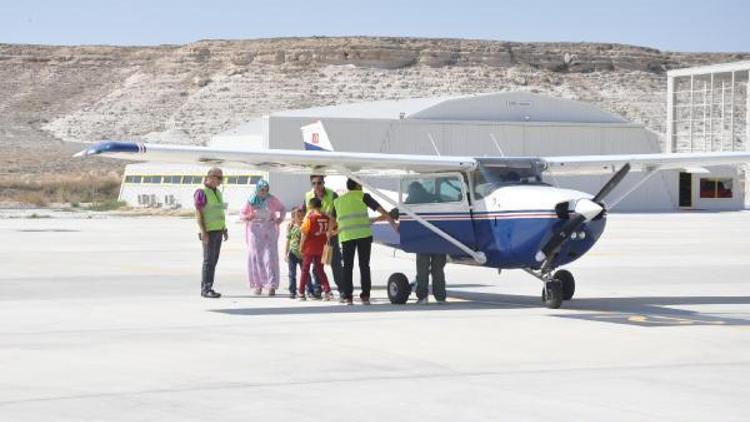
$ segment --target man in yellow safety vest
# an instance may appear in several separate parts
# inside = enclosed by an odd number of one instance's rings
[[[397,232],[398,228],[394,219],[370,195],[363,192],[360,184],[354,180],[348,178],[347,183],[348,192],[334,200],[336,230],[342,246],[343,264],[343,278],[342,282],[344,302],[348,305],[353,305],[353,268],[355,251],[358,256],[360,275],[361,292],[360,297],[363,305],[370,305],[371,274],[369,265],[373,235],[371,223],[385,218]],[[380,217],[371,221],[368,215],[368,208],[380,213]]]
[[[213,285],[216,266],[219,256],[222,240],[228,240],[228,233],[225,221],[224,204],[222,194],[218,189],[223,181],[223,173],[221,169],[216,167],[209,170],[204,181],[204,186],[196,190],[194,197],[194,203],[196,211],[196,219],[200,230],[199,237],[203,247],[203,257],[201,291],[201,296],[208,298],[219,298],[221,295],[213,290]]]

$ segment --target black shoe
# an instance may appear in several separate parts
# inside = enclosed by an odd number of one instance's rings
[[[222,295],[212,290],[210,290],[201,293],[201,296],[207,298],[220,298],[221,296]]]

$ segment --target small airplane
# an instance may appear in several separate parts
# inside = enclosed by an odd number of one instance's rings
[[[385,224],[374,224],[374,241],[411,253],[447,254],[454,263],[485,266],[501,270],[522,269],[542,282],[542,302],[549,308],[559,308],[563,301],[571,300],[575,291],[575,279],[569,271],[559,268],[580,258],[592,248],[605,229],[608,208],[636,189],[651,176],[661,170],[750,163],[750,152],[679,153],[542,157],[470,157],[344,152],[334,151],[321,121],[302,127],[305,150],[270,149],[253,151],[242,149],[104,141],[76,154],[80,157],[97,155],[132,160],[230,166],[264,171],[309,174],[342,175],[353,179],[394,207],[393,214],[399,218],[398,233]],[[613,174],[596,194],[556,187],[543,181],[543,174],[558,175],[583,174]],[[403,273],[394,273],[388,278],[387,289],[389,300],[396,305],[406,303],[413,289]],[[631,170],[645,172],[640,181],[621,197],[612,201],[604,201]],[[367,182],[370,177],[398,178],[400,186],[397,198]]]

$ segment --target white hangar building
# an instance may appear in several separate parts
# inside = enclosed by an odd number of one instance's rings
[[[210,145],[244,148],[304,149],[300,127],[321,120],[336,151],[477,156],[499,156],[501,151],[505,156],[551,156],[597,154],[661,153],[658,136],[644,127],[585,103],[520,92],[465,96],[384,101],[294,110],[274,113],[215,136]],[[288,206],[299,204],[310,186],[307,176],[280,174],[260,174],[241,170],[225,169],[226,173],[245,177],[242,183],[228,183],[224,188],[233,192],[226,196],[229,210],[236,210],[253,189],[252,183],[259,176],[268,177],[272,192]],[[616,206],[615,211],[635,211],[670,210],[678,208],[678,172],[663,172],[657,174]],[[161,196],[178,198],[173,205],[190,208],[192,193],[196,187],[195,173],[204,174],[205,170],[163,166],[167,171],[149,170],[150,180],[159,193],[154,193],[158,205]],[[594,193],[601,188],[609,176],[562,177],[548,182]],[[135,182],[133,177],[148,175],[136,174],[152,164],[128,165],[120,198],[134,205],[139,204],[131,200],[146,186]],[[625,191],[640,179],[641,173],[631,173],[612,195]],[[744,196],[738,191],[732,204],[722,203],[727,209],[742,208]],[[386,188],[394,185],[382,182],[377,184]],[[180,184],[176,183],[176,175],[181,175]]]

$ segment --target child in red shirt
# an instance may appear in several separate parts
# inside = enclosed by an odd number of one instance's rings
[[[315,273],[320,283],[324,293],[324,300],[331,300],[332,296],[330,286],[321,261],[324,247],[328,239],[327,235],[329,222],[328,216],[320,211],[322,203],[319,198],[312,198],[307,205],[310,210],[301,227],[301,231],[300,250],[303,256],[302,270],[302,274],[300,278],[300,286],[298,290],[300,294],[300,300],[306,300],[305,289],[310,277],[309,273],[311,264],[313,265]]]

